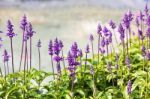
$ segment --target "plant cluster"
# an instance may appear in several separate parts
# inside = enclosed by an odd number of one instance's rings
[[[51,65],[48,67],[52,69],[52,72],[48,72],[42,71],[41,62],[41,57],[42,53],[39,49],[43,46],[41,40],[37,41],[38,63],[38,69],[32,68],[32,46],[33,48],[32,40],[35,33],[32,27],[32,24],[28,21],[26,16],[24,15],[21,21],[20,27],[22,30],[22,44],[20,56],[20,64],[18,67],[19,71],[16,71],[15,65],[14,63],[19,61],[15,61],[14,57],[13,40],[17,34],[13,32],[14,26],[10,20],[8,20],[7,25],[7,30],[6,35],[10,41],[10,53],[5,49],[2,56],[3,64],[0,68],[0,92],[0,98],[7,99],[149,99],[150,97],[150,44],[150,13],[146,4],[144,11],[140,11],[136,14],[133,14],[130,10],[123,15],[122,19],[118,25],[112,20],[109,21],[108,26],[104,25],[98,24],[97,29],[97,35],[98,39],[96,40],[92,33],[89,37],[89,43],[86,45],[84,50],[79,48],[77,42],[73,43],[68,52],[67,57],[64,56],[64,46],[63,42],[57,38],[49,41],[48,50]],[[47,84],[43,84],[43,82],[47,77],[51,77],[51,80]],[[95,52],[94,47],[94,40],[98,41],[96,43],[97,52]],[[0,48],[5,47],[2,44],[2,38],[0,38]],[[1,69],[2,66],[4,66],[4,70]],[[11,65],[12,71],[9,70]],[[10,60],[11,64],[8,64]],[[135,28],[133,29],[133,25]],[[1,32],[0,33],[5,34]]]

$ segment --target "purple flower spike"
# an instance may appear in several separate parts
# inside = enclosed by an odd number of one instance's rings
[[[24,29],[24,32],[27,24],[27,20],[26,15],[24,15],[21,21],[21,26],[20,26],[23,31]]]
[[[59,42],[60,50],[64,47],[63,43],[60,39]]]
[[[100,51],[103,55],[105,53],[105,49],[103,48],[99,48]]]
[[[139,27],[140,24],[139,21],[138,17],[136,17],[135,22],[136,22],[136,26]]]
[[[89,53],[90,51],[89,52],[89,48],[90,50],[89,45],[87,45],[85,51],[85,53]]]
[[[147,59],[150,60],[150,52],[148,50],[146,57],[147,55]]]
[[[139,28],[138,31],[138,36],[142,41],[144,39],[143,34],[143,33]]]
[[[57,38],[56,38],[54,42],[53,50],[56,55],[59,55],[61,49],[60,48],[60,44]]]
[[[125,33],[125,31],[122,25],[123,24],[119,24],[118,31],[120,34],[120,40],[123,41],[125,37],[124,31]]]
[[[41,47],[41,43],[40,38],[37,44],[37,47],[40,48]]]
[[[91,42],[92,40],[93,42],[94,38],[92,34],[91,33],[89,38]]]
[[[107,27],[105,26],[104,25],[103,30],[104,36],[108,36],[109,35],[109,31]]]
[[[3,59],[4,63],[9,61],[9,57],[11,56],[9,56],[7,51],[5,50],[4,49]]]
[[[52,40],[50,40],[48,48],[49,55],[53,55],[53,44]]]
[[[68,62],[68,69],[70,73],[70,77],[74,77],[75,75],[76,66],[79,65],[77,61],[76,63],[76,60],[74,56],[72,55],[70,51],[69,50],[67,58]]]
[[[57,72],[60,76],[61,74],[61,67],[59,63],[57,63]]]
[[[35,32],[34,30],[33,32],[32,24],[30,23],[28,23],[26,30],[29,37],[32,37]]]
[[[146,49],[144,45],[143,45],[141,49],[142,55],[145,56],[146,54]]]
[[[128,29],[130,26],[130,20],[126,12],[123,17],[123,21],[122,19],[124,27],[126,27]]]
[[[83,55],[81,48],[78,52],[78,56],[80,57],[84,56]]]
[[[125,62],[128,68],[130,69],[131,67],[130,63],[130,59],[127,55],[126,58]]]
[[[133,15],[131,11],[129,10],[127,14],[130,22],[131,21],[133,20]]]
[[[13,26],[10,20],[8,20],[7,25],[7,32],[8,30],[7,35],[8,37],[12,38],[16,35],[13,31]]]
[[[116,24],[111,20],[110,19],[109,26],[113,29],[115,29],[116,28]]]
[[[127,91],[128,95],[131,94],[132,90],[131,92],[132,86],[131,80],[129,80],[127,86]]]
[[[62,59],[62,57],[55,55],[53,58],[53,60],[57,62],[57,63],[61,61]]]
[[[146,23],[149,27],[150,25],[150,15],[149,15],[146,20]]]
[[[139,13],[139,17],[140,21],[143,21],[144,20],[144,16],[141,10]]]
[[[148,27],[146,31],[146,36],[149,37],[150,37],[150,27]]]
[[[105,44],[105,38],[103,37],[100,44],[101,44],[102,47],[105,47],[106,42]]]
[[[78,57],[78,50],[79,52],[78,46],[76,42],[75,41],[71,47],[71,51],[72,55],[76,58]]]
[[[147,4],[145,6],[144,12],[145,10],[145,15],[148,16],[148,12],[149,10]]]
[[[100,36],[101,34],[102,28],[100,24],[98,24],[97,28],[97,32]]]

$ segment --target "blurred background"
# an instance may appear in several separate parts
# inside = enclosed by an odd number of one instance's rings
[[[141,10],[143,9],[145,4],[148,3],[148,5],[150,0],[0,0],[0,30],[6,33],[7,29],[6,28],[8,18],[12,21],[15,27],[14,28],[15,32],[17,35],[14,39],[14,49],[15,69],[18,70],[19,66],[20,57],[22,32],[20,28],[20,21],[23,15],[25,14],[30,22],[33,24],[33,28],[36,33],[33,38],[34,38],[33,43],[33,66],[37,68],[38,62],[38,52],[36,46],[38,39],[41,39],[42,43],[42,49],[41,47],[42,56],[41,54],[42,60],[42,69],[48,71],[52,70],[51,69],[50,64],[50,57],[48,54],[48,44],[50,39],[54,39],[57,37],[62,40],[63,40],[64,44],[64,49],[65,55],[66,55],[72,43],[75,41],[79,44],[79,47],[84,49],[85,46],[88,42],[88,38],[90,33],[91,33],[95,36],[95,40],[97,38],[96,35],[97,23],[107,24],[111,18],[113,20],[117,23],[121,20],[122,15],[130,9],[132,12],[136,12],[137,10]],[[3,47],[0,51],[0,55],[2,55],[4,49],[7,49],[10,54],[10,46],[8,37],[6,37],[4,33],[3,35],[0,34],[3,38]],[[2,61],[1,57],[0,59],[0,63],[3,69]],[[95,48],[96,46],[96,40],[95,42]]]

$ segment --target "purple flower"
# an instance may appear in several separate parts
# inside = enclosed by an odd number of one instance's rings
[[[144,39],[143,34],[143,33],[139,28],[138,31],[138,36],[142,41]]]
[[[146,57],[147,55],[147,59],[150,60],[150,52],[148,50]]]
[[[88,43],[85,49],[85,53],[89,53],[90,52],[89,49],[90,49]]]
[[[146,19],[146,23],[149,27],[150,25],[150,15],[149,16],[148,15]]]
[[[60,51],[61,51],[60,44],[57,38],[56,38],[54,42],[53,50],[56,55],[59,55]]]
[[[144,19],[144,14],[143,16],[142,11],[139,12],[139,17],[140,21],[143,21]]]
[[[26,41],[29,39],[29,36],[27,31],[24,32],[23,40]]]
[[[93,42],[94,38],[92,34],[91,33],[89,38],[91,42],[92,40]]]
[[[31,25],[30,21],[26,27],[26,31],[28,36],[31,37],[32,37],[35,32],[34,30],[33,32],[32,23]]]
[[[80,57],[84,56],[83,55],[81,48],[78,52],[78,56]]]
[[[123,41],[125,37],[124,31],[125,33],[125,31],[122,25],[123,24],[119,24],[118,31],[120,34],[120,40]]]
[[[13,27],[14,27],[11,22],[12,21],[8,20],[7,25],[7,32],[8,30],[7,35],[8,37],[12,38],[16,35],[15,34],[13,31]]]
[[[9,56],[7,51],[5,50],[4,49],[3,59],[4,63],[9,61],[9,57],[11,56]]]
[[[105,46],[106,42],[105,44],[105,39],[106,38],[102,37],[101,43],[100,43],[102,47],[106,47]]]
[[[25,31],[26,26],[27,24],[27,20],[26,15],[24,15],[21,21],[21,25],[20,26],[23,31]]]
[[[150,27],[148,27],[146,31],[146,36],[149,37],[150,37]]]
[[[116,28],[116,24],[111,20],[110,20],[109,24],[112,29],[115,29]]]
[[[100,51],[103,55],[105,53],[105,49],[103,48],[99,48]]]
[[[126,26],[127,30],[130,26],[130,20],[128,15],[127,14],[126,12],[123,17],[123,20],[122,21],[125,28]]]
[[[56,54],[53,58],[53,60],[57,62],[57,63],[61,61],[63,58],[57,55]]]
[[[102,28],[100,24],[98,24],[97,28],[97,32],[100,36],[101,34]]]
[[[127,12],[127,13],[130,23],[133,19],[133,15],[130,10]]]
[[[146,49],[144,45],[143,45],[141,49],[142,55],[145,56],[146,54]]]
[[[41,46],[41,42],[39,38],[39,41],[37,43],[37,47],[40,48]]]
[[[130,67],[130,59],[127,55],[126,58],[125,62],[128,68],[130,69],[131,65]]]
[[[61,74],[61,68],[60,63],[57,63],[57,72],[60,76]]]
[[[149,10],[147,5],[146,3],[144,11],[146,16],[148,16],[148,12]]]
[[[79,62],[76,62],[76,58],[74,57],[70,51],[69,50],[67,58],[68,62],[68,69],[70,73],[70,77],[74,77],[75,75],[76,66],[79,65],[77,63]]]
[[[63,43],[60,39],[59,41],[59,44],[60,50],[64,47]]]
[[[78,50],[79,52],[78,46],[76,42],[75,41],[71,47],[71,52],[73,56],[73,57],[77,58],[78,56]]]
[[[51,39],[49,42],[49,43],[48,49],[49,55],[53,55],[53,43]]]
[[[139,21],[138,17],[135,18],[136,25],[138,28],[140,24]]]
[[[127,86],[127,91],[128,95],[131,94],[132,90],[131,92],[132,86],[131,80],[129,80]]]
[[[108,36],[109,35],[109,31],[107,27],[105,26],[104,25],[103,30],[104,36]]]

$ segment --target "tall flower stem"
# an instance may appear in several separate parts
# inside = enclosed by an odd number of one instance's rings
[[[84,73],[84,75],[86,70],[87,64],[87,54],[86,52],[85,62]]]
[[[0,66],[0,73],[3,78],[2,70]]]
[[[128,54],[128,49],[129,51],[128,44],[128,32],[126,30],[126,39],[127,45],[126,43],[127,49],[127,56]]]
[[[40,48],[38,46],[38,53],[39,57],[38,55],[39,59],[39,70],[41,70],[41,57]]]
[[[11,52],[12,58],[11,56],[12,62],[12,68],[13,74],[15,72],[14,69],[14,62],[13,49],[13,45],[12,38],[10,38],[11,48]]]
[[[28,49],[26,44],[26,56],[27,54],[26,59],[26,63],[27,61],[26,65],[27,63],[27,72],[29,70],[28,57]],[[27,41],[26,40],[26,42],[27,42]]]
[[[55,79],[54,71],[55,73],[54,69],[54,66],[52,56],[51,54],[51,61],[53,74],[53,79]]]
[[[65,62],[64,57],[63,50],[62,48],[62,52],[63,62],[63,66],[66,74],[66,72]]]
[[[9,69],[8,60],[7,63],[7,72],[9,75]]]
[[[129,42],[131,48],[131,31],[130,26],[128,30],[129,32]]]
[[[30,36],[30,70],[32,67],[32,38]]]
[[[74,95],[73,91],[74,89],[74,77],[72,77],[72,81],[71,86],[72,98]]]
[[[98,37],[98,65],[99,63],[99,54],[100,42],[100,34]]]
[[[21,70],[22,58],[23,58],[24,46],[24,32],[26,31],[23,31],[22,44],[21,53],[20,60],[19,71]]]
[[[92,53],[93,61],[94,59],[94,52],[93,41],[91,41]]]
[[[6,70],[6,66],[4,61],[4,67],[5,79],[6,82],[6,74],[7,76]]]
[[[25,54],[24,67],[24,85],[26,85],[26,65],[27,53],[27,40],[25,43]],[[25,89],[23,93],[24,93],[24,99],[25,99]]]

